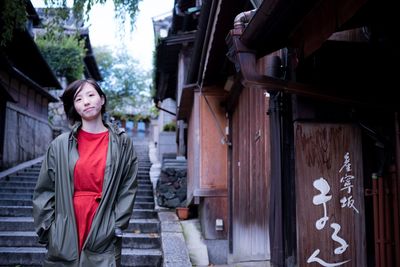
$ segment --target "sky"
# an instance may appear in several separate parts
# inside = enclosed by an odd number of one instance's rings
[[[173,8],[174,0],[142,0],[139,4],[139,12],[136,18],[135,27],[131,33],[130,23],[126,23],[124,34],[118,34],[120,29],[117,20],[114,19],[114,8],[112,0],[107,0],[106,4],[97,4],[93,6],[89,16],[88,26],[89,28],[89,35],[92,47],[101,46],[109,46],[112,50],[121,49],[126,49],[132,56],[138,60],[144,69],[149,70],[152,68],[152,56],[154,48],[154,33],[153,29],[152,18],[162,16],[171,12]],[[30,0],[35,7],[44,7],[43,0]]]

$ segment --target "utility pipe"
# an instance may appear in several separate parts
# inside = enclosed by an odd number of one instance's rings
[[[398,196],[397,185],[398,187],[397,179],[397,175],[396,168],[395,164],[392,164],[389,169],[391,180],[391,187],[390,189],[392,194],[393,216],[392,220],[393,228],[393,240],[391,246],[395,256],[394,255],[393,261],[394,259],[394,265],[392,266],[400,266],[400,255],[399,250],[400,238],[399,233],[400,235],[399,226],[399,209],[398,200],[399,202]]]
[[[378,179],[378,202],[379,230],[378,228],[379,234],[379,249],[380,259],[379,257],[380,265],[382,267],[386,267],[386,262],[385,243],[386,239],[385,238],[385,217],[384,210],[385,212],[384,199],[383,179],[381,175],[379,175],[377,181]]]
[[[399,199],[398,195],[400,192],[400,186],[399,188],[400,183],[398,181],[399,177],[400,165],[400,136],[399,115],[397,111],[395,114],[395,134],[396,156],[396,163],[395,168],[396,172],[392,172],[392,178],[394,182],[393,187],[392,187],[395,192],[393,200],[394,206],[393,205],[394,213],[394,239],[395,257],[396,263],[395,261],[395,266],[400,266],[400,233],[399,218],[400,220],[399,213],[400,213],[399,208]]]
[[[157,102],[155,106],[156,108],[170,114],[174,116],[176,116],[176,113],[174,113],[163,108],[159,106],[159,102]]]
[[[373,207],[373,211],[374,231],[374,237],[375,243],[374,241],[375,247],[374,245],[375,255],[375,267],[384,267],[380,265],[380,257],[381,257],[380,253],[380,249],[379,245],[380,241],[379,228],[379,223],[378,202],[378,177],[376,173],[372,173],[372,189]]]
[[[393,266],[392,263],[392,234],[393,234],[391,230],[392,213],[390,211],[390,207],[392,206],[390,202],[391,195],[391,191],[389,187],[391,186],[390,180],[390,176],[388,177],[383,178],[383,183],[384,189],[383,187],[384,195],[384,211],[383,211],[385,215],[384,217],[385,221],[385,252],[386,262],[387,266]]]

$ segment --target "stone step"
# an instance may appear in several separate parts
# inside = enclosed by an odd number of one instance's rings
[[[24,193],[33,193],[34,189],[34,188],[15,187],[13,187],[3,186],[5,187],[0,187],[0,194],[7,193],[17,193],[15,194]]]
[[[34,231],[0,231],[0,247],[10,247],[14,246],[21,247],[36,247],[40,246],[37,235]],[[146,248],[144,249],[155,248],[160,248],[161,244],[159,234],[155,233],[128,233],[123,234],[122,242],[122,246],[126,248],[132,248],[139,249]]]
[[[0,231],[33,231],[34,227],[33,218],[31,217],[0,217]],[[151,233],[157,233],[159,229],[159,221],[156,219],[130,219],[128,227],[126,230],[128,232]]]
[[[150,176],[148,175],[143,175],[139,176],[138,174],[137,179],[139,181],[146,181],[150,180]]]
[[[153,196],[153,190],[142,189],[138,189],[136,194],[138,195],[136,196]]]
[[[134,208],[133,213],[131,218],[136,219],[156,219],[157,217],[157,212],[153,209],[135,209]]]
[[[162,254],[161,250],[157,249],[139,249],[141,250],[126,248],[122,250],[122,254],[121,263],[122,267],[127,267],[136,266],[134,267],[143,266],[150,267],[152,266],[157,267],[161,267],[162,265]]]
[[[134,209],[154,209],[155,206],[154,201],[150,202],[143,202],[135,201],[134,205]]]
[[[4,193],[1,193],[0,195],[0,199],[18,199],[31,200],[32,198],[32,193],[21,193],[17,194],[8,192]]]
[[[32,200],[28,199],[30,200],[13,199],[0,199],[0,206],[31,206],[32,204]]]
[[[40,174],[39,173],[33,172],[18,172],[18,173],[7,175],[11,178],[16,177],[36,177]]]
[[[149,187],[147,186],[152,186],[154,185],[150,182],[152,181],[138,181],[138,188],[141,188],[142,185]]]
[[[135,201],[142,202],[150,202],[154,201],[154,197],[152,196],[139,196],[137,195],[135,199]]]
[[[36,182],[38,177],[39,176],[9,176],[5,177],[2,181],[9,181],[16,182],[21,181],[32,182]]]
[[[29,266],[31,267],[42,266],[43,262],[45,258],[45,254],[47,250],[43,247],[17,247],[0,247],[0,266]]]
[[[139,189],[148,190],[153,190],[153,187],[151,181],[148,181],[151,183],[143,183],[139,184]]]
[[[145,249],[150,249],[161,248],[161,242],[160,235],[157,233],[134,233],[124,232],[122,240],[122,247],[124,248]]]
[[[42,168],[32,168],[30,169],[25,170],[27,171],[20,172],[23,173],[34,173],[39,174],[41,169]]]
[[[21,188],[19,187],[26,188],[35,188],[36,184],[36,181],[0,181],[0,187],[14,187]]]
[[[137,177],[137,181],[140,182],[151,182],[150,177]]]
[[[34,229],[33,218],[31,217],[0,217],[0,231],[33,231]]]
[[[158,233],[160,229],[160,224],[158,220],[159,219],[130,219],[128,228],[124,231],[126,232],[141,233]]]
[[[40,247],[0,247],[0,266],[25,266],[36,267],[42,266],[45,256],[47,249]],[[124,267],[137,266],[149,266],[160,267],[162,264],[162,254],[160,250],[156,249],[137,249],[123,248],[122,251],[121,265]]]
[[[28,216],[32,216],[32,206],[20,206],[16,205],[12,206],[6,205],[2,205],[4,206],[0,206],[0,216],[21,216],[23,217]],[[149,214],[151,216],[148,218],[154,218],[154,215],[152,214],[154,207],[154,202],[146,201],[136,201],[138,202],[134,204],[135,206],[133,211],[134,215],[135,216],[140,216],[140,217],[134,217],[137,218],[147,218],[145,217],[141,217],[144,216],[144,214]],[[152,199],[154,198],[151,195]],[[143,213],[143,214],[143,215],[141,214],[138,213]]]
[[[11,247],[15,246],[20,247],[36,247],[40,246],[37,235],[34,231],[1,231],[0,234],[0,247]]]
[[[20,217],[32,216],[32,206],[0,206],[0,216],[6,216],[4,217],[13,216],[22,216]]]

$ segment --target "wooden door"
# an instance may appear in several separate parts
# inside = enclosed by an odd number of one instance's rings
[[[268,230],[268,215],[270,167],[269,155],[270,153],[269,142],[269,121],[266,113],[268,105],[268,99],[262,90],[244,88],[232,118],[232,183],[230,195],[231,213],[232,227],[230,235],[232,239],[232,259],[234,262],[249,261],[261,261],[270,259],[269,235]]]

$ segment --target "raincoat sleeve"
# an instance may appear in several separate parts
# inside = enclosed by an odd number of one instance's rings
[[[116,203],[115,208],[116,221],[115,222],[116,232],[127,228],[132,213],[137,187],[137,181],[136,179],[138,167],[138,159],[131,140],[129,137],[125,136],[125,152],[123,152],[124,157],[123,170],[121,179],[121,183],[118,188],[117,199]]]
[[[34,190],[32,202],[33,202],[33,214],[35,230],[39,238],[39,243],[46,244],[48,243],[48,231],[52,222],[54,221],[55,205],[55,155],[51,144],[43,160],[39,176]]]

